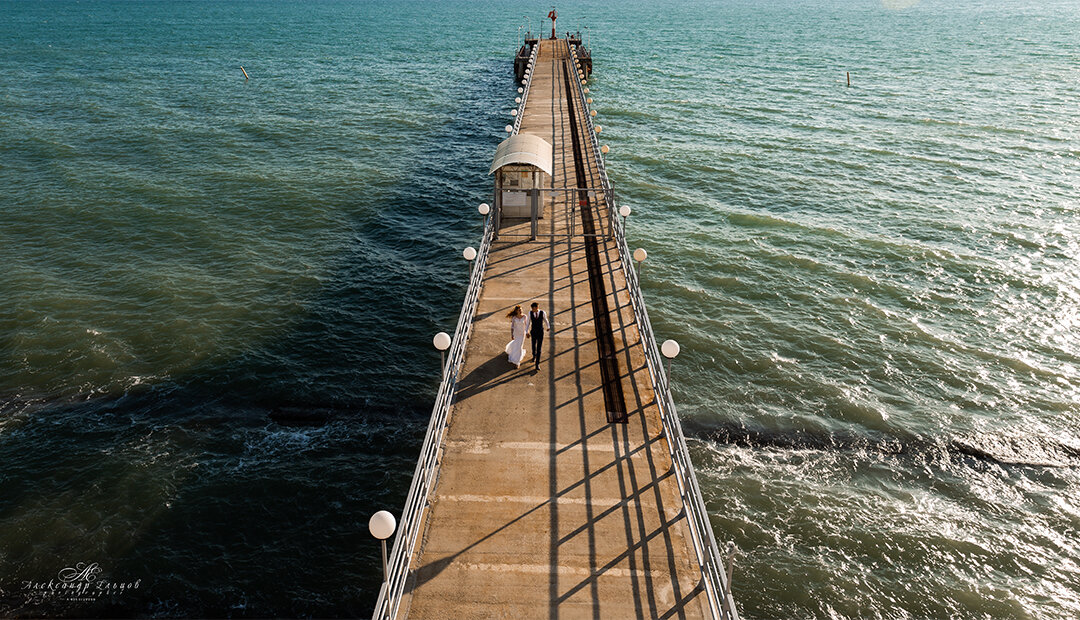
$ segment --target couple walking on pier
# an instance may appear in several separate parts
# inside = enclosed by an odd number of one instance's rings
[[[524,314],[520,305],[516,305],[507,316],[510,320],[511,334],[512,341],[505,347],[510,362],[519,369],[525,354],[525,336],[527,331],[531,336],[531,346],[535,368],[539,371],[541,354],[545,332],[551,329],[545,311],[539,309],[539,304],[534,302],[528,315]]]

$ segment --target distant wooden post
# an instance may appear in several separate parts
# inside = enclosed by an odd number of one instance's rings
[[[847,87],[851,88],[850,87],[851,85],[850,76],[850,72],[847,72]]]
[[[244,75],[246,81],[249,80],[249,77],[245,70],[243,66],[240,67]]]

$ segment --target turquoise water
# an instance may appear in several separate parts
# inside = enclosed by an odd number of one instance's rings
[[[365,527],[373,509],[401,507],[438,380],[430,334],[453,327],[467,275],[460,248],[477,242],[488,162],[512,107],[511,61],[519,25],[528,13],[534,30],[548,6],[475,2],[101,2],[5,3],[0,38],[0,610],[6,615],[361,616],[369,613],[379,580],[378,555]],[[631,246],[649,249],[643,280],[656,332],[683,345],[673,369],[676,395],[718,539],[740,546],[733,591],[745,618],[1076,618],[1080,608],[1080,165],[1080,7],[1070,2],[780,2],[587,2],[559,8],[563,26],[587,26],[596,69],[591,83],[616,191],[635,210],[628,223]],[[21,582],[48,579],[77,562],[98,562],[110,580],[143,580],[138,589],[88,602],[28,603]]]

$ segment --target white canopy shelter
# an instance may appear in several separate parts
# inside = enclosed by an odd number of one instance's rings
[[[534,166],[550,176],[553,170],[553,150],[551,145],[541,137],[531,134],[518,134],[508,138],[498,145],[489,173],[493,173],[504,166],[512,164],[525,164]]]

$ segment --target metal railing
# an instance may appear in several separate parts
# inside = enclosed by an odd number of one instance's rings
[[[588,112],[587,95],[584,91],[584,86],[578,74],[579,66],[576,53],[567,42],[568,50],[575,67],[573,75],[582,104],[587,112],[583,115],[601,181],[602,186],[607,196],[612,196],[612,191],[605,165],[592,116]],[[614,205],[609,204],[609,209]]]
[[[410,570],[412,554],[416,546],[429,496],[438,473],[440,449],[466,348],[471,332],[476,309],[482,289],[485,269],[494,233],[494,215],[486,218],[482,241],[470,278],[469,285],[444,367],[440,386],[405,504],[399,519],[399,525],[387,567],[386,577],[380,589],[373,615],[376,620],[391,620],[397,617]],[[516,135],[519,130],[528,95],[539,47],[537,42],[530,55],[529,68],[511,135]]]
[[[444,367],[440,386],[405,504],[399,519],[399,525],[387,567],[386,577],[380,589],[373,615],[374,620],[392,620],[397,617],[410,571],[412,555],[418,539],[424,511],[428,503],[429,496],[438,473],[440,449],[465,352],[483,284],[484,273],[494,233],[494,215],[486,218],[482,241],[471,275],[469,285]],[[528,96],[539,47],[539,41],[533,48],[528,65],[529,73],[526,78],[511,135],[516,135],[519,131]]]
[[[382,584],[372,618],[390,620],[397,616],[409,574],[412,554],[417,542],[428,498],[438,474],[440,451],[449,413],[472,328],[473,320],[483,285],[483,280],[493,235],[493,216],[487,216],[482,241],[471,275],[468,288],[442,374],[442,379],[404,508],[401,513],[392,551],[387,566],[386,580]]]
[[[584,116],[601,182],[619,252],[635,317],[646,354],[647,366],[661,412],[662,425],[676,473],[676,478],[691,533],[693,547],[702,571],[703,580],[710,607],[714,617],[726,620],[738,620],[738,615],[729,588],[728,581],[688,451],[658,346],[649,319],[636,270],[631,267],[634,263],[626,242],[624,225],[617,214],[610,183],[591,116],[587,112]],[[582,104],[587,109],[584,87],[577,73],[577,58],[570,48],[571,59],[575,62],[574,78]]]
[[[533,47],[528,61],[526,67],[528,71],[528,75],[523,86],[523,90],[520,103],[514,118],[513,129],[511,136],[518,134],[521,124],[530,88],[532,75],[535,69],[535,62],[538,56],[538,52],[540,45],[539,40]]]

